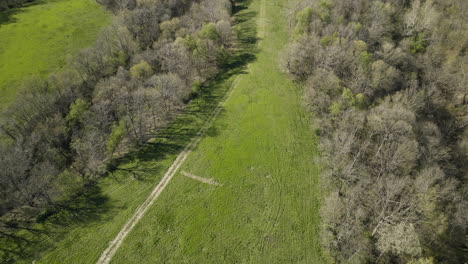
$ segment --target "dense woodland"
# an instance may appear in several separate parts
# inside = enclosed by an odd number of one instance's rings
[[[15,102],[3,113],[0,124],[0,236],[14,239],[18,230],[34,231],[27,226],[36,221],[37,217],[60,209],[63,203],[107,174],[114,168],[116,159],[143,144],[156,135],[159,130],[168,125],[192,98],[196,97],[204,82],[216,75],[223,64],[229,59],[237,39],[231,27],[231,2],[227,0],[154,0],[130,1],[123,0],[107,1],[100,2],[115,14],[113,22],[102,30],[93,46],[82,50],[69,62],[66,70],[53,74],[47,79],[32,79],[25,82]]]
[[[468,143],[467,121],[468,25],[468,1],[462,0],[303,0],[292,7],[290,14],[291,43],[285,53],[282,67],[304,87],[304,103],[314,115],[313,123],[321,138],[322,165],[321,180],[325,192],[321,212],[322,221],[321,240],[326,252],[338,263],[466,263],[466,229],[468,221],[467,187],[466,183]]]

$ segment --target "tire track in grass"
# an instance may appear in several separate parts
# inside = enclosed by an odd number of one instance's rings
[[[265,37],[266,29],[266,0],[261,0],[260,7],[259,17],[258,22],[259,20],[258,27],[258,36],[262,41]]]

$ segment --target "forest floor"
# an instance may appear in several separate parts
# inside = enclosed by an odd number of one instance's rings
[[[6,107],[15,97],[22,80],[32,76],[46,77],[50,73],[56,71],[66,65],[67,57],[73,55],[80,49],[92,44],[101,28],[109,21],[110,15],[93,0],[37,0],[23,7],[0,12],[0,111]]]
[[[21,260],[33,260],[37,263],[95,263],[130,221],[132,226],[122,239],[117,239],[119,246],[103,259],[112,263],[323,263],[319,243],[319,201],[321,196],[318,184],[317,139],[309,124],[309,117],[301,103],[301,90],[279,68],[279,57],[288,40],[286,15],[287,0],[247,0],[238,5],[235,17],[241,44],[236,56],[224,71],[202,89],[199,97],[193,100],[176,120],[143,149],[122,158],[120,166],[110,175],[69,203],[68,209],[50,215],[35,228],[43,231],[35,237],[29,237],[27,246],[20,240],[6,248]],[[184,171],[209,179],[221,185],[210,185],[182,175]],[[143,207],[147,207],[138,221],[132,222]],[[221,104],[229,91],[229,97]]]

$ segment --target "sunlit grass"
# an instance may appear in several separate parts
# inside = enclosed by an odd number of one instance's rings
[[[25,7],[0,12],[0,110],[14,99],[22,80],[34,75],[46,76],[52,72],[61,69],[66,63],[67,57],[75,54],[80,48],[90,45],[95,39],[102,26],[109,21],[110,15],[93,0],[37,0]]]
[[[313,159],[317,155],[315,135],[309,126],[309,118],[300,105],[301,91],[278,68],[279,53],[287,42],[286,23],[279,0],[267,0],[265,16],[266,20],[264,38],[259,45],[257,60],[250,65],[247,74],[240,76],[237,85],[222,114],[216,121],[208,136],[204,138],[181,169],[200,177],[212,178],[224,186],[209,185],[184,176],[178,173],[152,208],[123,243],[112,263],[325,263],[321,257],[318,232],[319,226],[318,206],[320,194],[318,183],[318,168]],[[259,15],[260,0],[237,16]]]

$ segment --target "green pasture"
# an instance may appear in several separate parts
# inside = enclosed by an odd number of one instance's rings
[[[13,100],[19,89],[23,80],[32,76],[45,76],[64,67],[68,57],[73,55],[81,48],[91,45],[100,30],[110,19],[110,14],[93,0],[37,0],[24,7],[12,9],[4,12],[0,12],[0,111]]]

